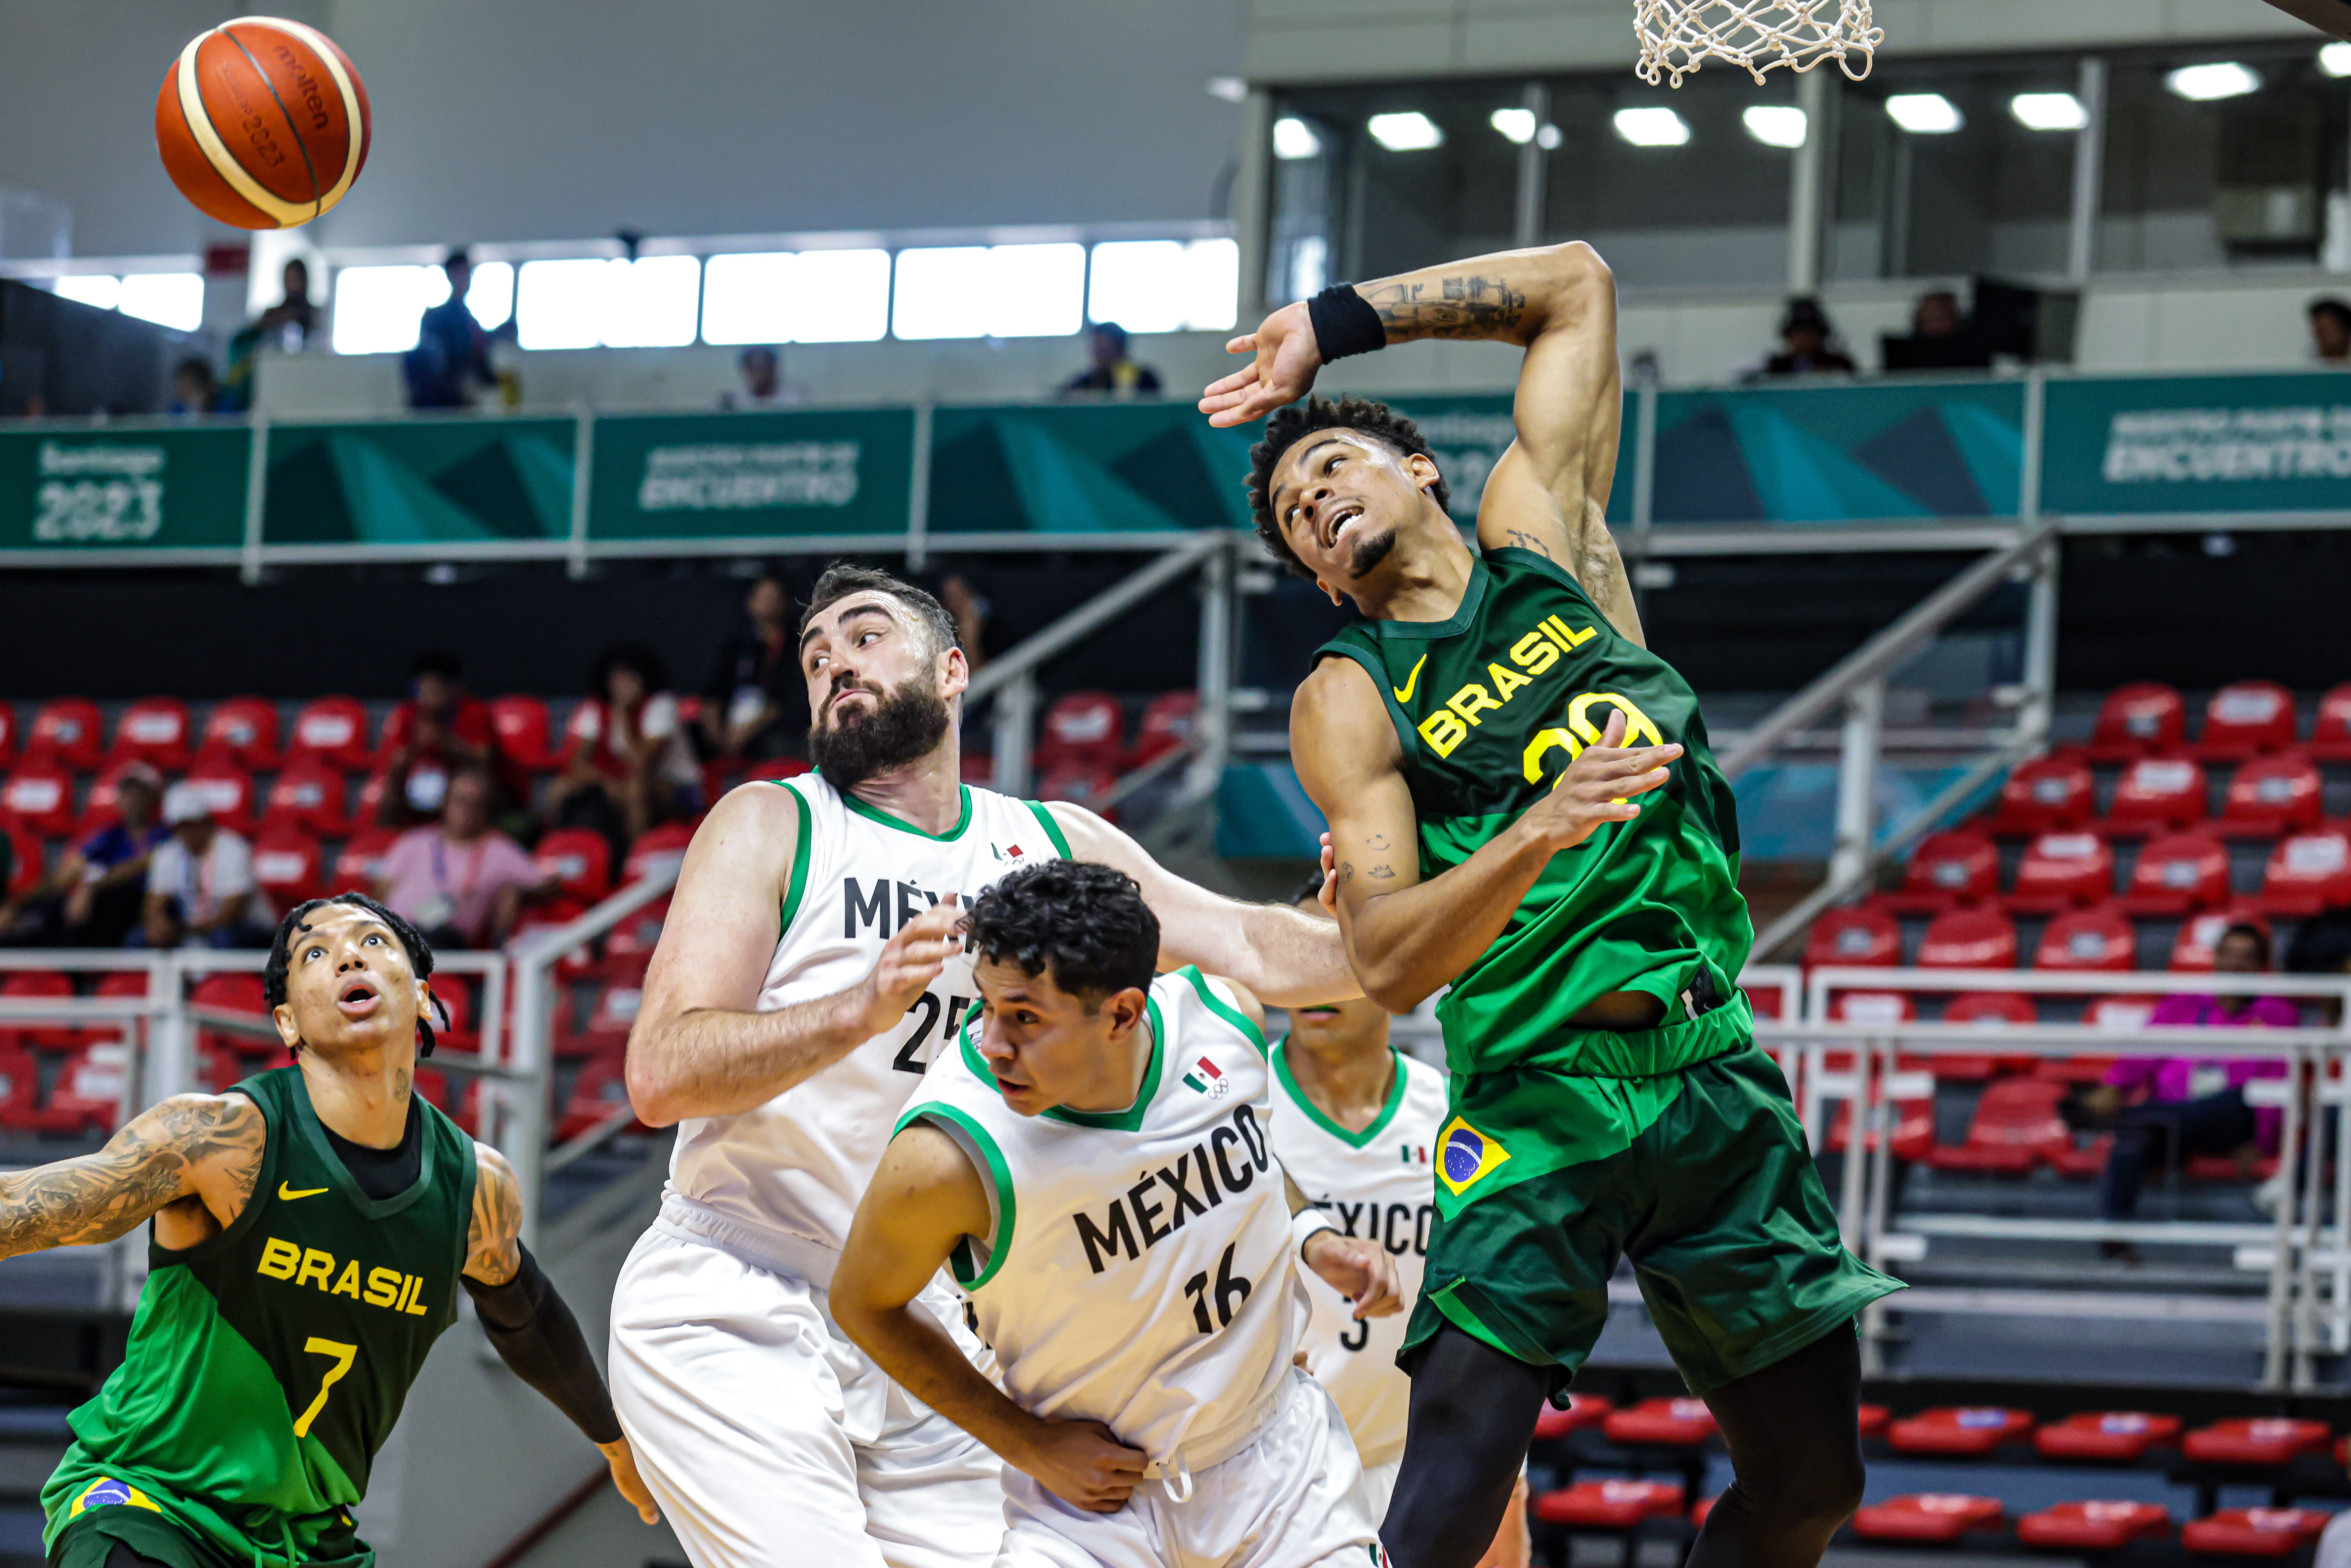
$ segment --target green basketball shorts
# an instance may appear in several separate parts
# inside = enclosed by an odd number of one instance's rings
[[[1625,1148],[1497,1189],[1436,1220],[1425,1281],[1398,1361],[1409,1371],[1420,1349],[1447,1322],[1520,1360],[1576,1371],[1587,1358],[1608,1317],[1607,1284],[1621,1258],[1629,1258],[1648,1311],[1691,1392],[1700,1395],[1783,1359],[1902,1286],[1846,1250],[1778,1066],[1752,1045],[1681,1070],[1679,1090]]]
[[[131,1505],[89,1510],[69,1519],[52,1542],[47,1552],[47,1568],[104,1568],[119,1542],[141,1559],[169,1568],[238,1568],[200,1541],[159,1514]]]

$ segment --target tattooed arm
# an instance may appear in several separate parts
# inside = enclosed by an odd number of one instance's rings
[[[521,1204],[517,1181],[509,1161],[494,1148],[477,1142],[475,1145],[477,1169],[470,1222],[466,1260],[462,1271],[466,1278],[493,1287],[512,1281],[520,1267]]]
[[[266,1126],[260,1109],[244,1094],[188,1095],[165,1100],[131,1121],[99,1153],[0,1176],[0,1259],[56,1247],[110,1242],[161,1214],[157,1239],[169,1248],[190,1246],[232,1223],[250,1195],[259,1172]]]

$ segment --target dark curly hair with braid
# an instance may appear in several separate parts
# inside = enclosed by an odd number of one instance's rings
[[[1061,989],[1081,998],[1092,1012],[1105,998],[1126,988],[1148,989],[1156,969],[1160,937],[1159,921],[1143,900],[1138,884],[1123,872],[1097,863],[1057,859],[1018,870],[990,885],[975,899],[965,925],[967,949],[977,958],[1016,965],[1032,977],[1048,977]]]
[[[386,926],[403,947],[418,977],[430,979],[435,959],[429,943],[409,922],[373,897],[354,890],[304,901],[287,912],[277,927],[263,973],[266,1002],[272,1008],[287,1004],[291,947],[298,934],[308,929],[307,917],[313,912],[329,904],[344,904],[362,909]],[[430,1057],[434,1046],[434,1033],[430,1020],[421,1015],[418,1020],[418,1058]],[[432,1000],[444,1028],[450,1023],[446,1006],[436,997]],[[289,1053],[298,1057],[298,1046]]]
[[[1313,577],[1284,536],[1271,507],[1272,474],[1284,454],[1305,436],[1323,429],[1346,428],[1374,438],[1404,456],[1435,455],[1413,422],[1380,402],[1345,394],[1334,401],[1315,397],[1281,408],[1268,419],[1264,438],[1250,449],[1251,468],[1246,483],[1256,531],[1270,551],[1301,577]],[[1449,486],[1441,476],[1429,492],[1441,508],[1449,508]]]

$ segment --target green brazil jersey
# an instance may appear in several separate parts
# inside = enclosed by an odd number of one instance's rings
[[[69,1420],[76,1439],[42,1493],[47,1540],[96,1507],[160,1514],[236,1563],[368,1564],[373,1557],[356,1537],[348,1510],[365,1494],[371,1461],[392,1429],[434,1341],[455,1319],[459,1274],[466,1254],[476,1169],[472,1140],[421,1097],[411,1111],[423,1119],[419,1176],[411,1189],[380,1201],[369,1197],[334,1154],[297,1067],[266,1071],[235,1086],[261,1108],[267,1127],[257,1181],[241,1213],[222,1234],[182,1251],[150,1245],[150,1266],[121,1365]]]
[[[1695,1053],[1668,1029],[1619,1038],[1577,1029],[1570,1020],[1602,994],[1643,991],[1665,1002],[1668,1019],[1691,1017],[1684,994],[1731,998],[1753,935],[1738,882],[1739,846],[1732,791],[1715,764],[1693,692],[1667,663],[1615,632],[1568,572],[1536,552],[1504,547],[1475,559],[1460,608],[1445,622],[1360,621],[1317,651],[1362,664],[1380,690],[1401,740],[1404,773],[1416,808],[1420,875],[1428,880],[1466,861],[1557,785],[1569,763],[1602,736],[1612,709],[1625,714],[1627,747],[1677,743],[1686,748],[1663,788],[1642,796],[1636,820],[1603,825],[1582,845],[1553,856],[1499,937],[1455,982],[1437,1010],[1456,1074],[1522,1065],[1630,1079],[1670,1071],[1720,1049],[1710,1042]]]

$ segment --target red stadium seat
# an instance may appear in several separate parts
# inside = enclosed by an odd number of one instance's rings
[[[110,1134],[127,1117],[124,1098],[130,1085],[130,1052],[120,1043],[101,1043],[76,1047],[62,1064],[38,1114],[40,1129],[56,1134]]]
[[[256,789],[252,774],[226,758],[208,758],[200,759],[185,773],[183,782],[200,793],[216,824],[242,834],[251,834]]]
[[[2332,687],[2321,699],[2307,751],[2319,760],[2351,761],[2351,681]],[[0,744],[0,760],[5,760],[5,744]]]
[[[2213,827],[2225,837],[2265,837],[2314,826],[2320,819],[2322,783],[2317,768],[2304,754],[2295,751],[2257,758],[2239,767],[2226,789],[2221,815]]]
[[[161,696],[140,699],[127,706],[118,719],[109,761],[142,760],[162,770],[176,771],[186,767],[190,758],[193,727],[186,704],[176,697]]]
[[[575,1078],[558,1123],[556,1137],[562,1143],[581,1136],[629,1105],[622,1055],[615,1051],[590,1056]]]
[[[2220,1510],[2206,1518],[2189,1521],[2180,1531],[2180,1543],[2191,1553],[2217,1556],[2281,1558],[2293,1556],[2322,1535],[2332,1515],[2319,1511],[2300,1509],[2246,1508]]]
[[[2130,765],[2124,772],[2102,828],[2112,836],[2143,836],[2188,828],[2204,820],[2207,810],[2208,782],[2202,766],[2188,758],[2147,758]]]
[[[5,832],[10,849],[10,867],[5,887],[0,895],[10,898],[32,892],[46,877],[46,859],[43,841],[37,832],[12,824],[5,811],[0,811],[0,832]]]
[[[263,828],[278,827],[293,829],[321,838],[340,837],[350,831],[345,809],[346,781],[343,774],[314,755],[302,755],[288,762],[277,775],[268,792],[262,818]]]
[[[2306,1453],[2323,1452],[2335,1436],[2326,1423],[2316,1420],[2273,1417],[2223,1419],[2187,1434],[2180,1445],[2183,1457],[2192,1463],[2262,1467],[2282,1466]]]
[[[1835,992],[1831,998],[1830,1014],[1833,1021],[1865,1026],[1890,1027],[1916,1020],[1916,1007],[1908,994],[1900,992],[1855,990]]]
[[[399,836],[395,830],[370,827],[354,831],[337,855],[333,874],[329,880],[335,891],[355,890],[373,892],[381,881],[381,862]]]
[[[0,819],[43,837],[62,837],[70,831],[75,822],[73,780],[68,769],[50,756],[28,755],[0,784]]]
[[[2332,824],[2281,840],[2273,848],[2265,869],[2262,891],[2256,902],[2259,908],[2271,915],[2306,917],[2351,902],[2351,832]]]
[[[118,797],[120,783],[125,773],[135,768],[152,769],[151,765],[136,758],[117,758],[110,761],[93,781],[74,825],[72,835],[77,841],[82,841],[116,821],[119,818]]]
[[[533,858],[543,873],[550,875],[565,896],[590,904],[601,899],[611,891],[611,846],[600,832],[585,828],[559,829],[542,837]]]
[[[992,789],[994,785],[995,770],[993,755],[989,751],[966,749],[959,754],[959,776],[962,783],[972,787]]]
[[[1991,830],[2001,835],[2026,835],[2082,825],[2090,819],[2094,807],[2093,779],[2088,767],[2072,758],[2047,757],[2027,762],[2011,772],[2001,789]]]
[[[666,896],[626,916],[607,934],[600,972],[608,983],[641,985],[658,943],[669,905]]]
[[[372,762],[365,708],[356,700],[343,695],[315,699],[298,711],[294,721],[287,751],[288,760],[300,755],[313,756],[347,772],[364,772]]]
[[[2115,994],[2095,998],[2085,1009],[2084,1022],[2088,1026],[2119,1033],[2132,1033],[2144,1030],[2160,998],[2150,995],[2126,995]]]
[[[1890,1150],[1896,1158],[1915,1162],[1927,1160],[1933,1151],[1935,1136],[1934,1106],[1930,1099],[1892,1101],[1895,1122],[1890,1139]],[[1843,1153],[1849,1147],[1855,1104],[1848,1099],[1840,1103],[1824,1145],[1829,1152]],[[1873,1131],[1865,1141],[1866,1148],[1876,1148],[1876,1134]]]
[[[493,699],[488,706],[498,751],[517,767],[532,773],[548,771],[557,766],[558,758],[550,745],[552,727],[549,708],[541,698],[524,695],[510,695]]]
[[[0,1034],[0,1129],[20,1132],[38,1131],[39,1068],[36,1058],[22,1046]]]
[[[680,865],[695,833],[692,827],[683,823],[666,823],[650,829],[634,841],[623,863],[622,883],[633,883],[658,873],[673,873]]]
[[[2136,1463],[2152,1447],[2169,1444],[2179,1437],[2183,1423],[2178,1416],[2140,1412],[2095,1411],[2077,1413],[2036,1431],[2033,1444],[2043,1456],[2061,1459]]]
[[[144,969],[114,971],[105,974],[99,981],[94,996],[103,998],[144,998],[148,993],[149,976]],[[94,1027],[89,1032],[94,1040],[127,1040],[132,1038],[132,1029],[128,1020],[107,1021]]]
[[[2124,914],[2136,915],[2179,915],[2227,903],[2231,893],[2228,851],[2220,841],[2202,831],[2165,835],[2152,839],[2140,852],[2126,889],[2117,906]]]
[[[87,698],[65,697],[44,704],[36,713],[24,749],[25,758],[47,758],[72,770],[93,770],[100,765],[101,746],[100,717],[97,706]]]
[[[20,739],[16,713],[12,706],[5,702],[0,702],[0,768],[11,767],[16,758]]]
[[[584,913],[586,906],[578,900],[558,897],[532,907],[528,906],[509,938],[509,944],[524,936],[566,925]],[[594,954],[587,942],[564,952],[557,960],[555,973],[565,981],[579,981],[591,977],[597,968]]]
[[[642,987],[635,985],[608,984],[599,993],[583,1032],[590,1036],[617,1036],[624,1042],[637,1018],[643,1000]]]
[[[1970,969],[2014,967],[2018,956],[2018,940],[2014,923],[2004,914],[1990,909],[1961,909],[1938,916],[1928,925],[1919,946],[1917,961],[1919,967]]]
[[[1104,691],[1071,692],[1054,700],[1041,718],[1032,758],[1033,768],[1040,775],[1069,766],[1116,771],[1124,753],[1123,712],[1116,698]]]
[[[1959,904],[1981,903],[1997,893],[1998,853],[1991,840],[1977,831],[1962,829],[1933,834],[1920,843],[1907,864],[1902,889],[1877,901],[1885,907],[1897,914],[1938,914]]]
[[[2014,884],[2005,902],[2010,910],[2047,914],[2099,903],[2112,894],[2114,884],[2114,855],[2105,840],[2095,832],[2077,830],[2041,834],[2031,842],[2018,869]]]
[[[2003,1078],[1989,1082],[1979,1100],[1963,1145],[1934,1148],[1928,1160],[1938,1170],[2022,1176],[2053,1152],[2072,1147],[2071,1133],[2056,1109],[2064,1091],[2063,1084],[2030,1078]],[[1963,1448],[1904,1449],[1923,1452],[1976,1452]],[[1901,1449],[1904,1423],[1896,1423],[1896,1446]],[[1962,1412],[1980,1424],[1981,1413]],[[1928,1412],[1939,1417],[1948,1412]],[[1979,1428],[1960,1423],[1969,1431]],[[1990,1443],[2006,1440],[1995,1436]]]
[[[2038,1012],[2030,996],[2015,992],[1975,991],[1956,995],[1945,1008],[1942,1022],[2011,1026],[2028,1026],[2038,1022]]]
[[[1603,1396],[1590,1395],[1571,1395],[1569,1408],[1562,1410],[1546,1402],[1539,1413],[1534,1436],[1537,1441],[1556,1441],[1574,1431],[1600,1424],[1615,1407],[1613,1401]]]
[[[2271,925],[2256,905],[2241,902],[2221,911],[2207,912],[2194,916],[2182,925],[2167,964],[2172,972],[2207,972],[2213,967],[2213,950],[2221,935],[2232,925],[2250,924],[2269,934]]]
[[[266,771],[279,767],[281,760],[278,745],[279,724],[277,705],[264,697],[246,696],[226,699],[214,706],[202,728],[200,752],[225,757],[252,771]]]
[[[194,987],[189,998],[191,1007],[266,1020],[271,1016],[261,975],[251,971],[225,971],[204,976]],[[215,1043],[246,1056],[266,1056],[283,1049],[276,1035],[198,1026],[198,1041]]]
[[[1650,1519],[1677,1517],[1683,1510],[1684,1490],[1679,1482],[1607,1479],[1583,1481],[1537,1496],[1532,1504],[1532,1517],[1541,1523],[1587,1530],[1629,1530]]]
[[[1892,967],[1900,961],[1900,927],[1886,911],[1872,904],[1828,910],[1813,924],[1803,959],[1807,967],[1851,966]]]
[[[2027,1545],[2083,1552],[2116,1552],[2136,1540],[2166,1536],[2172,1526],[2168,1511],[2155,1503],[2112,1500],[2064,1501],[2018,1519],[2014,1529],[2018,1542]]]
[[[1604,1435],[1612,1442],[1627,1446],[1687,1447],[1702,1444],[1715,1437],[1718,1427],[1711,1411],[1701,1398],[1682,1396],[1652,1398],[1604,1416],[1602,1425]]]
[[[2274,682],[2253,680],[2232,683],[2217,690],[2208,703],[2202,731],[2192,749],[2206,760],[2240,760],[2290,747],[2295,740],[2296,715],[2292,692]]]
[[[2150,682],[2131,684],[2116,688],[2105,700],[2096,719],[2087,754],[2093,761],[2126,763],[2148,755],[2177,749],[2185,742],[2186,706],[2179,690],[2167,685]]]
[[[2093,909],[2073,911],[2054,917],[2043,931],[2034,959],[2035,968],[2096,972],[2126,971],[2136,967],[2136,938],[2129,922],[2110,905]]]
[[[1857,1427],[1860,1437],[1873,1438],[1882,1437],[1890,1423],[1890,1409],[1886,1406],[1863,1402],[1857,1408]]]
[[[1119,779],[1115,768],[1084,764],[1060,766],[1044,774],[1037,787],[1036,799],[1048,801],[1062,801],[1078,805],[1114,821],[1117,811],[1106,803]]]
[[[1997,1499],[1955,1494],[1924,1493],[1899,1496],[1857,1510],[1850,1521],[1853,1533],[1863,1540],[1948,1544],[1972,1531],[1997,1528],[2005,1516],[2002,1504]],[[1906,1424],[1895,1423],[1897,1431]]]
[[[323,852],[318,839],[298,828],[288,825],[261,829],[252,846],[252,862],[256,881],[274,905],[282,910],[323,892]]]
[[[1196,718],[1197,693],[1191,691],[1167,692],[1152,699],[1144,711],[1126,766],[1130,769],[1141,768],[1189,742]]]
[[[77,992],[70,976],[56,970],[23,969],[5,972],[5,978],[0,978],[0,998],[17,999],[45,999],[72,998]],[[61,1050],[77,1044],[81,1037],[78,1028],[65,1023],[25,1023],[13,1020],[0,1023],[0,1038],[18,1044]]]
[[[1898,1454],[1981,1457],[2008,1442],[2022,1440],[2031,1433],[2035,1424],[2028,1412],[2018,1409],[1983,1406],[1935,1407],[1891,1424],[1887,1435],[1889,1445]]]

